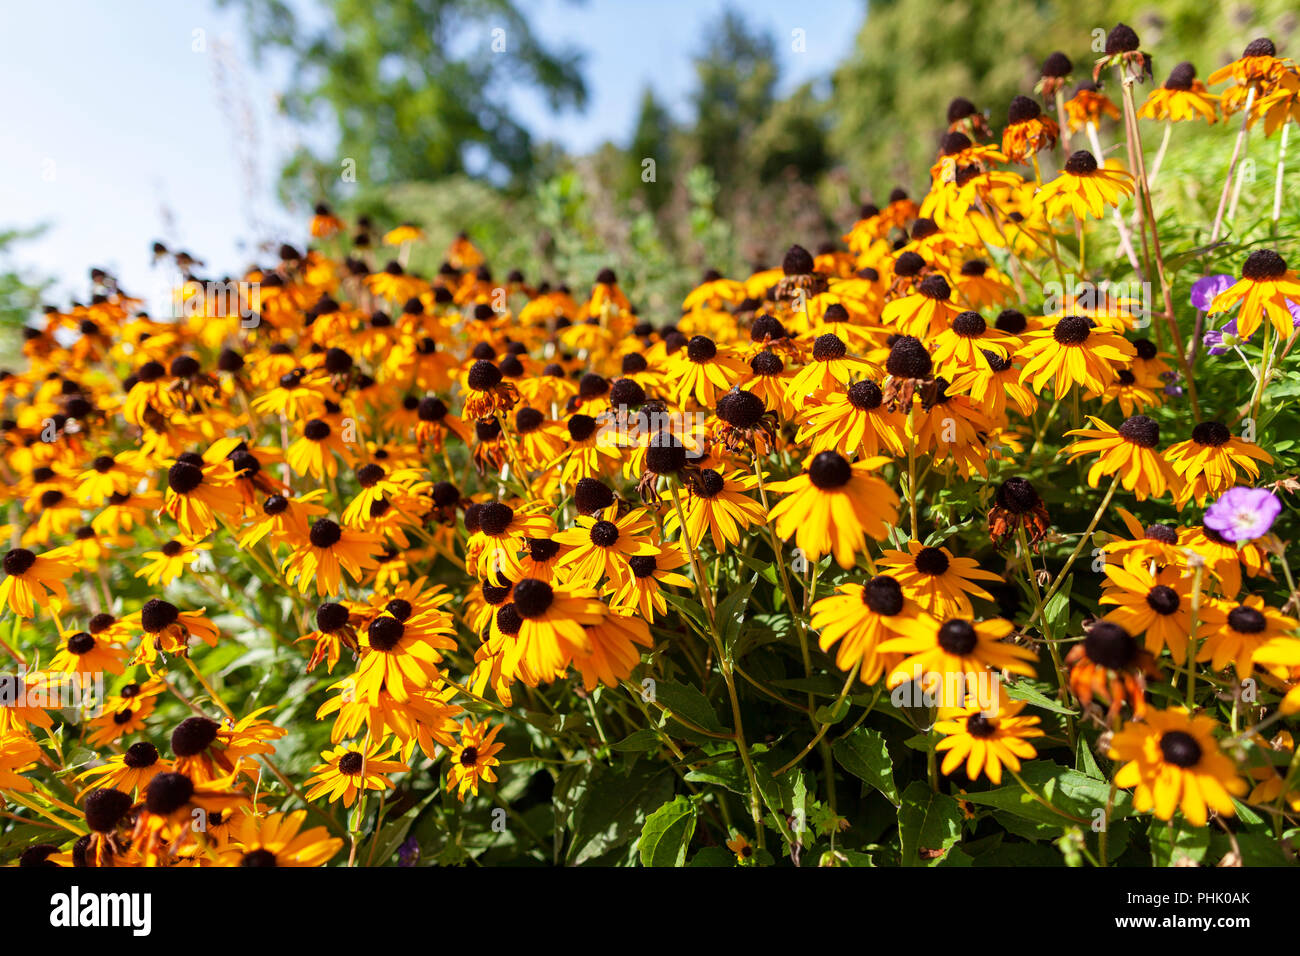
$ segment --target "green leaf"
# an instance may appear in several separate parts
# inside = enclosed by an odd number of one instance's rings
[[[612,745],[611,749],[617,752],[644,752],[657,749],[662,743],[660,736],[653,730],[643,729],[634,732],[622,740]]]
[[[627,777],[601,767],[594,771],[574,811],[573,836],[566,859],[572,865],[578,865],[601,856],[632,838],[648,815],[672,796],[673,774],[669,769],[638,764]]]
[[[778,579],[776,567],[773,563],[762,561],[753,556],[739,555],[740,562],[752,570],[770,584],[777,586]]]
[[[847,697],[834,703],[818,707],[814,714],[814,719],[822,724],[834,724],[844,719],[847,715],[852,706],[850,701]]]
[[[723,726],[705,695],[696,687],[669,681],[657,681],[655,688],[655,699],[670,711],[679,715],[697,726],[715,733],[731,733],[729,729]]]
[[[644,866],[659,867],[664,866],[679,867],[684,865],[687,850],[695,829],[697,817],[695,805],[688,797],[679,795],[673,800],[663,805],[646,819],[638,846],[640,860]]]
[[[925,781],[914,781],[904,790],[898,817],[902,862],[904,866],[934,866],[960,838],[962,813],[958,802],[952,797],[932,791]],[[923,850],[928,858],[922,860]]]
[[[714,620],[722,627],[723,645],[730,659],[734,659],[733,651],[745,620],[745,614],[753,588],[759,577],[756,573],[747,583],[739,586],[719,602]]]
[[[1029,795],[1017,782],[989,791],[967,793],[964,798],[973,803],[1011,813],[1038,825],[1037,835],[1046,836],[1051,831],[1080,826],[1091,829],[1094,820],[1101,819],[1095,811],[1105,808],[1111,786],[1105,779],[1097,779],[1049,762],[1036,762],[1024,766],[1021,777],[1038,795],[1056,810],[1050,809]],[[1127,791],[1116,790],[1110,816],[1111,823],[1129,814],[1132,808],[1131,795]]]
[[[1024,701],[1034,706],[1047,711],[1064,715],[1074,715],[1079,712],[1065,707],[1058,702],[1048,697],[1033,687],[1031,683],[1022,680],[1017,682],[1005,682],[1003,685],[1009,698]]]
[[[897,808],[901,801],[892,773],[892,761],[883,736],[878,731],[868,728],[859,728],[851,734],[835,742],[831,749],[834,759],[849,772],[879,791]]]
[[[724,787],[734,793],[748,795],[748,779],[741,761],[738,757],[727,760],[718,761],[688,772],[684,778],[687,782],[710,784]]]
[[[676,593],[665,589],[660,592],[674,608],[688,618],[702,634],[708,634],[708,625],[703,615],[703,611],[699,602],[692,599],[685,595]]]
[[[713,846],[703,848],[692,857],[688,866],[693,867],[734,867],[736,863],[736,857],[731,851],[724,847]]]
[[[1045,605],[1043,611],[1043,618],[1044,632],[1049,639],[1055,639],[1069,621],[1070,593],[1074,575],[1070,575],[1060,589]]]
[[[1076,747],[1076,769],[1091,778],[1101,780],[1106,779],[1098,764],[1096,757],[1086,736],[1080,733]]]
[[[1210,845],[1210,833],[1208,827],[1188,827],[1178,823],[1169,823],[1153,818],[1148,832],[1153,866],[1166,867],[1192,862],[1199,864],[1204,860]]]

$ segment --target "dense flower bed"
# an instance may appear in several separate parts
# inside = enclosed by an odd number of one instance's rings
[[[1115,27],[1089,79],[1071,89],[1071,60],[1053,53],[1035,94],[1014,99],[999,143],[973,103],[954,99],[928,193],[868,206],[834,249],[788,248],[781,265],[737,280],[709,272],[675,316],[639,315],[610,268],[587,291],[495,274],[466,235],[431,277],[405,267],[421,229],[348,222],[318,206],[307,251],[283,245],[275,262],[228,283],[204,282],[190,257],[154,250],[183,273],[173,318],[153,318],[102,272],[88,302],[49,311],[26,330],[26,368],[1,381],[10,545],[3,558],[4,650],[13,660],[0,719],[1,854],[23,864],[76,866],[499,863],[914,865],[1289,862],[1300,808],[1291,715],[1300,707],[1300,627],[1285,538],[1294,528],[1295,336],[1300,290],[1278,222],[1234,231],[1225,216],[1235,153],[1208,241],[1174,248],[1152,200],[1142,130],[1226,120],[1272,135],[1300,116],[1299,74],[1265,39],[1204,83],[1183,63],[1138,106],[1151,61],[1128,26]],[[1119,150],[1098,142],[1103,116],[1123,122]]]

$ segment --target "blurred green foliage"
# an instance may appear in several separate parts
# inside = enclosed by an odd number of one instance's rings
[[[388,183],[439,178],[474,170],[483,176],[518,183],[533,169],[533,140],[510,106],[510,93],[523,84],[542,94],[553,109],[584,104],[587,96],[577,51],[549,48],[536,37],[518,5],[510,0],[322,0],[304,14],[301,5],[278,0],[218,0],[244,7],[255,54],[281,50],[292,58],[291,81],[280,102],[288,118],[308,125],[326,119],[337,139],[333,152],[300,147],[283,171],[283,190],[289,195],[318,197],[340,179],[341,163],[353,159],[359,179]]]

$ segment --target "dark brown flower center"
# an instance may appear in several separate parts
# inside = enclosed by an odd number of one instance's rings
[[[884,616],[894,616],[901,612],[905,603],[901,587],[895,579],[881,574],[867,582],[862,593],[862,600],[874,613]]]
[[[1178,611],[1180,604],[1180,599],[1178,593],[1170,587],[1163,585],[1157,585],[1148,592],[1146,602],[1151,609],[1163,616],[1172,615]]]
[[[1164,733],[1161,737],[1159,745],[1163,759],[1168,763],[1181,768],[1189,768],[1198,764],[1203,756],[1203,751],[1199,743],[1189,733],[1174,730]]]
[[[939,629],[938,639],[939,645],[948,653],[961,658],[967,655],[978,645],[978,636],[975,628],[969,620],[955,619],[944,622]]]

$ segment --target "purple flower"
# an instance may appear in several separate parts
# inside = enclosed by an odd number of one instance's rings
[[[1224,493],[1205,513],[1204,525],[1217,532],[1226,540],[1234,542],[1250,541],[1261,537],[1267,533],[1280,513],[1282,506],[1280,499],[1266,488],[1252,488],[1237,486]]]
[[[1230,287],[1237,281],[1236,277],[1226,274],[1216,274],[1203,277],[1194,283],[1190,292],[1190,302],[1197,309],[1204,312],[1209,312],[1211,303],[1216,296]]]
[[[1224,335],[1237,337],[1237,327],[1235,316],[1227,322],[1221,329],[1208,331],[1203,336],[1203,344],[1208,347],[1208,354],[1216,355],[1225,354],[1229,347],[1224,344]]]
[[[420,854],[420,849],[417,839],[413,836],[409,836],[399,847],[398,854],[400,867],[410,867],[415,865],[419,858]]]

